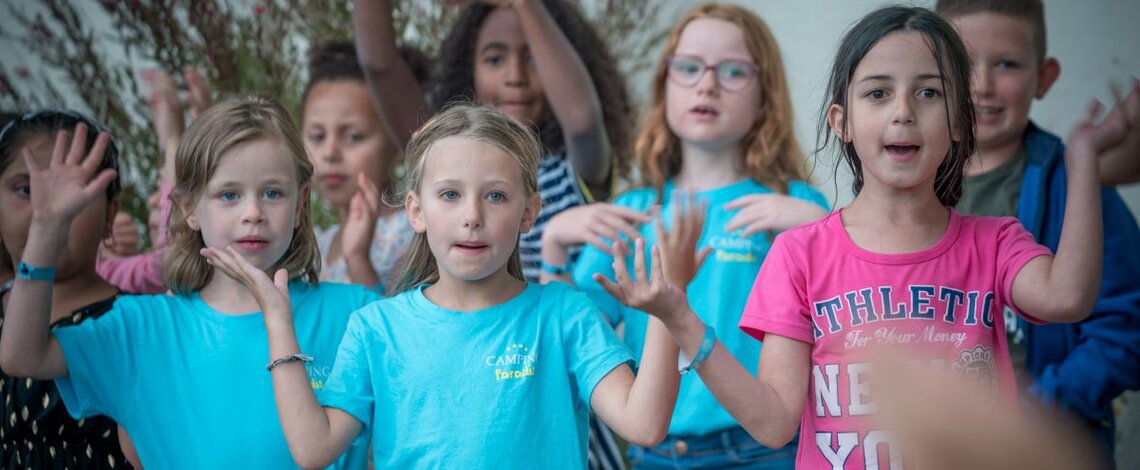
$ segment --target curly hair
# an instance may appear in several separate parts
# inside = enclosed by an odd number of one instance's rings
[[[579,9],[563,0],[543,0],[543,4],[580,57],[590,76],[602,107],[603,121],[612,150],[614,174],[610,178],[624,178],[630,167],[634,109],[625,81],[607,45]],[[459,16],[441,48],[434,83],[429,92],[429,100],[434,110],[439,113],[451,101],[475,102],[474,92],[475,48],[478,34],[486,18],[497,7],[473,1]],[[561,153],[566,147],[560,124],[547,108],[546,114],[536,129],[546,152]]]
[[[302,95],[301,103],[305,103],[311,90],[316,84],[327,81],[350,80],[365,82],[366,78],[358,59],[354,43],[343,41],[329,41],[315,46],[310,50],[308,68],[309,80],[304,89]],[[399,55],[409,67],[415,80],[419,83],[425,83],[430,74],[430,60],[425,53],[413,46],[407,44],[398,46]]]

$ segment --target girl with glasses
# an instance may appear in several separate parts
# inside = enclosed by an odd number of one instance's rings
[[[751,285],[771,244],[772,234],[825,216],[828,202],[807,183],[803,154],[794,138],[791,104],[778,46],[764,22],[748,10],[733,5],[707,4],[690,11],[673,30],[655,75],[653,104],[646,124],[637,141],[635,155],[643,186],[616,198],[615,205],[646,214],[658,205],[657,223],[643,225],[637,234],[661,250],[667,280],[687,293],[707,329],[755,374],[762,345],[736,328]],[[683,374],[668,438],[660,446],[630,448],[631,460],[640,468],[793,468],[794,445],[771,450],[755,442],[721,406],[695,374]],[[597,273],[613,277],[611,254],[588,245],[573,269],[573,281],[593,298],[614,324],[625,323],[624,340],[632,351],[642,351],[650,318],[643,312],[620,305],[592,276]],[[679,365],[690,371],[700,364],[700,353],[693,362],[684,357]],[[700,235],[687,241],[684,232],[691,230]]]

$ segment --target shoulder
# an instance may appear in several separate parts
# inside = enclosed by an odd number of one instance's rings
[[[840,211],[834,211],[821,219],[795,227],[780,233],[776,237],[774,244],[793,245],[812,245],[830,242],[838,238],[837,227],[842,227]]]

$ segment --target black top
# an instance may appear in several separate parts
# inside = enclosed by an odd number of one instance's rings
[[[116,423],[104,416],[75,420],[70,416],[61,400],[54,382],[15,378],[0,372],[0,393],[3,397],[3,419],[0,428],[0,469],[131,469],[120,448]],[[50,325],[51,330],[77,324],[87,319],[98,317],[111,309],[117,295],[77,309],[73,314]],[[0,330],[3,326],[4,316],[2,303],[0,306]],[[0,293],[7,290],[0,286]]]

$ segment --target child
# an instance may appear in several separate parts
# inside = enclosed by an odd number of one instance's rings
[[[678,351],[659,322],[652,330],[636,380],[631,372],[629,355],[587,298],[562,284],[529,284],[523,279],[518,259],[518,235],[528,229],[540,212],[536,172],[542,148],[532,131],[514,119],[488,108],[457,105],[431,119],[409,144],[405,207],[417,233],[391,297],[354,313],[319,406],[297,361],[306,351],[295,339],[282,272],[271,281],[234,251],[209,250],[212,262],[239,276],[263,303],[274,365],[273,376],[279,412],[294,458],[303,467],[319,467],[335,459],[364,428],[371,433],[376,468],[441,467],[458,464],[489,468],[585,468],[587,412],[591,409],[627,440],[647,445],[663,438],[676,395],[677,375],[671,368]],[[654,276],[647,281],[644,258],[639,258],[636,284],[621,276],[620,299],[648,309],[672,308],[667,295],[681,296],[661,279],[659,263],[654,263]]]
[[[973,96],[977,119],[978,152],[966,168],[965,189],[956,210],[966,214],[1017,217],[1038,242],[1056,251],[1060,239],[1062,220],[1067,216],[1065,147],[1059,138],[1030,122],[1029,111],[1034,98],[1042,98],[1061,73],[1058,61],[1046,55],[1043,4],[1038,0],[1011,0],[999,3],[974,0],[941,0],[936,10],[954,23],[967,45],[973,65]],[[1117,190],[1106,188],[1101,191],[1105,259],[1099,296],[1087,320],[1072,325],[1034,325],[1007,314],[1009,347],[1019,381],[1037,400],[1066,409],[1083,420],[1111,457],[1114,437],[1113,399],[1126,390],[1140,388],[1140,229]],[[1101,162],[1112,162],[1112,154],[1134,156],[1140,153],[1134,134],[1130,148],[1126,142],[1105,151]],[[1109,118],[1120,117],[1123,107],[1119,106]],[[1122,175],[1120,171],[1102,174],[1102,178]],[[1135,84],[1131,100],[1140,100]]]
[[[687,356],[706,359],[698,369],[701,378],[757,441],[779,447],[801,432],[796,468],[882,468],[900,468],[905,453],[886,431],[871,426],[876,407],[867,384],[871,351],[889,345],[904,346],[907,360],[921,359],[959,372],[985,391],[1008,398],[1016,395],[1005,339],[1002,309],[1014,308],[1036,321],[1076,322],[1086,317],[1095,299],[1101,263],[1097,155],[1122,137],[1121,127],[1092,125],[1096,109],[1072,133],[1068,154],[1068,212],[1056,257],[1035,242],[1015,219],[963,216],[952,209],[961,193],[964,166],[975,147],[968,56],[952,25],[924,8],[887,7],[868,14],[843,37],[830,78],[824,116],[854,174],[854,202],[822,220],[779,234],[757,278],[739,326],[765,343],[756,378],[716,342],[715,334],[693,311],[663,320]]]
[[[63,401],[76,419],[105,413],[137,437],[135,445],[143,464],[151,468],[232,468],[248,464],[261,468],[293,467],[272,403],[271,380],[263,369],[267,337],[255,299],[233,279],[214,270],[200,253],[205,248],[237,247],[261,269],[287,270],[299,340],[315,358],[304,374],[306,387],[322,389],[350,312],[379,297],[358,286],[316,284],[319,266],[309,210],[308,183],[312,170],[290,116],[278,103],[262,98],[239,98],[213,105],[191,124],[178,145],[175,170],[177,175],[164,275],[174,295],[122,297],[100,318],[49,333],[46,322],[53,305],[53,267],[79,210],[115,177],[111,168],[93,175],[110,139],[102,132],[89,151],[84,143],[87,129],[78,125],[69,147],[65,135],[58,136],[50,164],[25,157],[29,164],[32,220],[21,258],[21,273],[10,293],[0,349],[0,367],[13,376],[55,380]],[[342,466],[364,467],[366,455],[363,446],[340,462]]]
[[[53,382],[46,380],[25,380],[9,374],[7,369],[0,376],[0,390],[3,396],[3,422],[0,427],[0,468],[130,468],[121,449],[116,423],[104,415],[78,421],[69,416],[60,401],[60,393]],[[42,317],[43,327],[54,331],[70,325],[90,323],[108,312],[119,294],[117,289],[100,278],[95,271],[95,256],[119,206],[117,177],[104,182],[103,194],[96,193],[77,207],[74,224],[66,235],[66,243],[58,253],[58,272],[52,293],[52,308]],[[29,243],[33,212],[29,199],[29,171],[24,154],[30,152],[32,161],[44,166],[52,157],[52,139],[56,132],[73,131],[78,127],[99,128],[90,119],[70,111],[44,110],[16,118],[0,131],[0,213],[0,236],[4,241],[3,259],[20,259]],[[7,288],[0,289],[3,303],[0,307],[0,327],[17,328],[17,323],[4,324],[4,319],[19,316],[12,292]],[[117,148],[105,142],[107,150],[93,165],[113,172],[117,165]],[[83,144],[92,145],[96,141],[93,134]],[[4,269],[16,269],[12,263]]]
[[[771,233],[824,217],[828,202],[807,183],[803,155],[794,137],[792,109],[778,45],[763,20],[743,7],[708,3],[693,9],[673,29],[655,76],[653,104],[646,125],[639,138],[636,155],[643,186],[618,197],[614,205],[644,214],[658,204],[667,224],[676,225],[676,218],[695,198],[708,207],[704,222],[708,229],[697,245],[702,253],[712,253],[694,278],[669,280],[687,290],[702,318],[722,333],[721,339],[730,351],[754,369],[762,346],[735,329],[750,285],[770,249]],[[630,457],[635,466],[680,468],[728,466],[744,462],[791,469],[795,448],[769,449],[755,443],[694,375],[683,376],[668,439],[656,448],[630,447]],[[612,274],[610,254],[592,246],[585,249],[573,269],[573,281],[616,323],[625,323],[624,340],[633,352],[642,350],[649,318],[644,312],[622,307],[592,279],[594,273]],[[738,209],[751,198],[767,198],[770,205],[764,225],[747,231],[733,226],[744,211]],[[565,247],[544,239],[544,267],[557,273],[568,259]],[[643,225],[638,235],[653,244],[660,243],[652,224]],[[671,275],[667,255],[666,274]],[[682,190],[694,194],[677,196]]]
[[[323,262],[321,281],[348,282],[378,288],[389,282],[397,260],[405,252],[413,232],[403,211],[382,203],[381,194],[391,194],[394,183],[392,171],[401,153],[386,130],[370,100],[369,91],[352,45],[347,43],[330,43],[317,47],[310,61],[310,80],[303,94],[304,113],[302,126],[306,147],[315,168],[315,189],[335,207],[340,222],[317,232],[317,242]],[[413,70],[416,82],[421,84],[427,75],[426,58],[413,49],[401,48],[401,55]]]
[[[603,41],[575,7],[563,0],[496,1],[472,2],[460,15],[441,49],[436,85],[430,92],[432,110],[437,112],[454,100],[467,101],[492,107],[533,125],[540,133],[545,152],[539,166],[539,186],[543,204],[533,229],[523,235],[521,246],[522,266],[527,279],[533,283],[539,279],[541,237],[547,221],[554,215],[569,208],[609,197],[614,180],[625,173],[629,120],[634,113],[622,78]],[[397,53],[389,1],[357,2],[354,14],[357,48],[381,116],[402,146],[431,113],[416,82]]]

